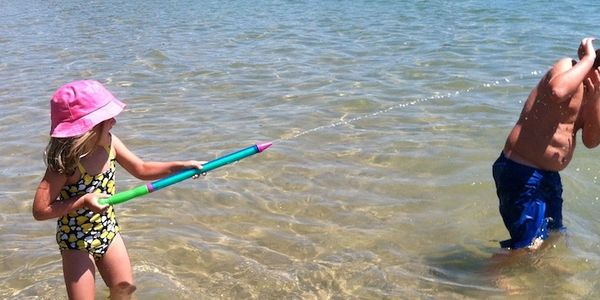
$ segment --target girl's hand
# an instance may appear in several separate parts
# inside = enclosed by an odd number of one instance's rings
[[[184,166],[187,168],[193,168],[202,169],[202,165],[206,163],[208,161],[199,161],[192,160],[184,162]]]
[[[206,163],[206,161],[198,161],[192,160],[184,163],[184,164],[186,167],[187,168],[196,168],[200,170],[202,169],[202,165]],[[195,175],[191,178],[193,179],[197,179],[199,176],[200,175]],[[207,173],[202,173],[203,176],[207,175],[205,174]]]
[[[108,203],[104,205],[99,203],[99,199],[107,198],[111,196],[110,195],[104,194],[93,193],[89,193],[82,196],[83,200],[83,205],[91,210],[96,213],[101,213],[109,207]]]

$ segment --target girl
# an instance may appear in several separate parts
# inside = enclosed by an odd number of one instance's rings
[[[116,122],[114,118],[122,111],[125,105],[115,97],[99,82],[90,80],[82,80],[66,84],[57,90],[51,100],[51,122],[50,139],[45,155],[47,166],[46,172],[37,189],[33,204],[33,215],[36,220],[58,218],[56,238],[62,256],[64,277],[69,299],[93,299],[95,295],[95,273],[96,267],[110,291],[111,299],[129,298],[135,289],[129,257],[120,233],[120,229],[112,206],[99,204],[98,200],[115,193],[115,160],[135,177],[145,180],[154,180],[186,168],[201,168],[200,161],[145,162],[134,154],[114,135],[109,132]]]

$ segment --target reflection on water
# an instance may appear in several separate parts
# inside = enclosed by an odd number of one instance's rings
[[[233,3],[211,1],[165,2],[155,1],[114,3],[94,2],[69,5],[49,2],[32,8],[10,0],[0,13],[0,45],[5,53],[0,63],[0,196],[0,298],[65,298],[65,292],[53,221],[35,222],[31,216],[31,198],[44,169],[41,157],[48,135],[48,98],[58,86],[75,78],[94,78],[103,82],[128,105],[113,131],[140,157],[153,160],[184,159],[208,160],[260,141],[276,142],[264,153],[214,171],[197,180],[182,183],[115,207],[134,268],[138,299],[423,299],[506,298],[513,292],[525,298],[543,295],[552,298],[596,298],[600,291],[595,279],[600,271],[597,176],[594,152],[580,148],[571,166],[564,171],[565,219],[570,237],[515,264],[488,273],[492,256],[499,252],[497,241],[508,237],[498,213],[491,168],[529,90],[555,58],[574,55],[583,29],[595,25],[596,14],[571,9],[570,3],[547,3],[543,8],[524,3],[520,10],[504,3],[364,2],[341,5],[336,1]],[[117,188],[121,191],[141,184],[119,168]],[[98,276],[98,298],[105,298],[108,292]],[[546,19],[552,19],[556,28],[548,30]]]

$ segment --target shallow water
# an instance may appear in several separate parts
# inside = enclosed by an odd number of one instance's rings
[[[49,128],[49,97],[58,86],[76,78],[94,78],[104,83],[129,106],[119,117],[114,132],[140,157],[151,160],[191,159],[208,160],[260,141],[276,141],[266,152],[214,171],[196,181],[186,182],[116,207],[134,269],[139,299],[435,299],[506,298],[511,291],[525,298],[590,299],[599,297],[600,225],[596,220],[599,204],[597,150],[578,149],[574,161],[563,173],[567,233],[550,247],[493,276],[485,271],[499,241],[508,237],[497,210],[491,167],[531,88],[556,58],[575,55],[580,38],[593,34],[600,5],[533,1],[527,5],[514,1],[447,3],[443,1],[352,1],[261,1],[255,2],[181,1],[174,4],[155,1],[34,2],[6,1],[0,13],[0,125],[0,299],[56,299],[65,297],[59,253],[54,241],[54,221],[36,222],[30,215],[33,192],[45,169],[41,159]],[[118,190],[126,190],[142,183],[119,169]],[[98,297],[106,297],[107,289],[98,278]]]

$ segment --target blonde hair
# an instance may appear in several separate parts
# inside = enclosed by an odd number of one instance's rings
[[[80,158],[90,153],[96,146],[98,142],[99,131],[101,123],[82,135],[74,137],[60,138],[51,137],[44,154],[44,160],[50,169],[59,173],[69,176],[73,175],[76,169]]]

